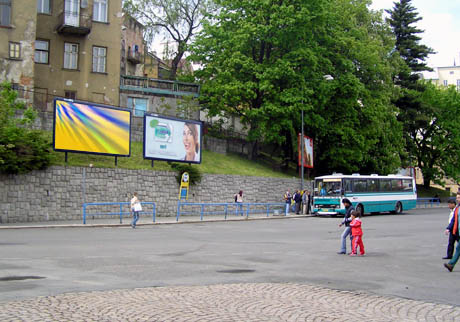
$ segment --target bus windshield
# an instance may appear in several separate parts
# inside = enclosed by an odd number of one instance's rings
[[[340,196],[342,191],[341,180],[340,178],[336,179],[317,179],[315,182],[315,196]]]

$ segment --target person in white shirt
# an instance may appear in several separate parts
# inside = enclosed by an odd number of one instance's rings
[[[133,214],[133,219],[131,224],[132,228],[136,228],[136,224],[139,219],[139,214],[142,210],[141,203],[139,199],[138,200],[138,196],[137,192],[134,192],[133,194],[133,198],[132,198],[130,203],[131,205],[131,210]]]

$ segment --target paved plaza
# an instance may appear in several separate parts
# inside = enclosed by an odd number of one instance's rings
[[[363,217],[364,242],[368,256],[355,258],[337,254],[341,229],[337,227],[340,218],[292,218],[248,221],[188,223],[181,225],[147,225],[134,229],[127,227],[0,229],[0,321],[460,321],[460,268],[450,273],[442,266],[447,239],[443,233],[447,220],[447,209],[412,210],[402,215],[383,214]]]
[[[144,288],[98,292],[77,293],[35,298],[30,300],[11,302],[0,306],[0,320],[6,321],[160,321],[312,321],[460,321],[460,308],[398,298],[386,297],[357,292],[333,290],[316,286],[292,284],[258,283],[256,284],[231,284],[203,286]]]

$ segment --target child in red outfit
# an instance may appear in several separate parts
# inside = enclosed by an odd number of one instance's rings
[[[355,212],[354,210],[351,214],[351,218],[352,220],[350,224],[351,229],[351,233],[353,237],[352,242],[352,252],[349,256],[356,256],[357,252],[357,248],[359,245],[360,250],[360,254],[361,256],[365,254],[362,238],[363,233],[361,227],[362,224],[359,213]]]

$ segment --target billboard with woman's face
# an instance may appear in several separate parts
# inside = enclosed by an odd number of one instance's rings
[[[130,127],[131,113],[130,111],[97,104],[77,101],[72,101],[61,99],[55,99],[54,104],[54,127],[53,146],[56,151],[71,152],[76,152],[109,155],[120,156],[130,156]]]
[[[151,115],[144,115],[144,158],[148,159],[172,161],[192,163],[201,163],[201,153],[202,123],[197,121],[176,119]]]

